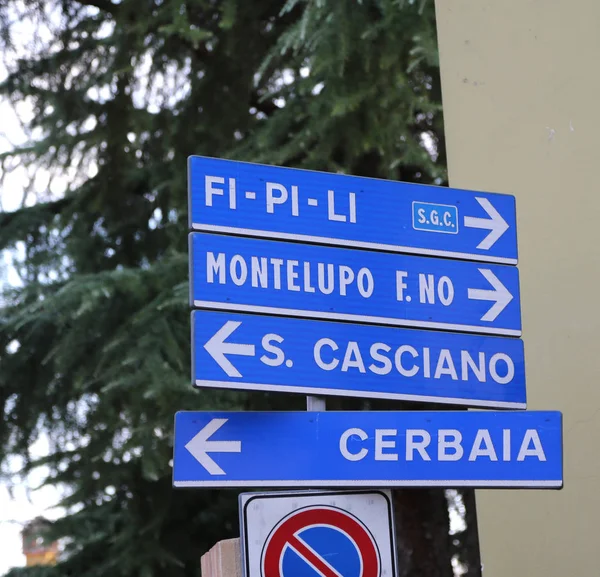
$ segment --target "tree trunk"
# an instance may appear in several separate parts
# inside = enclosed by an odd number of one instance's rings
[[[475,493],[474,489],[463,489],[458,492],[462,497],[462,501],[465,508],[464,517],[466,526],[465,530],[453,536],[453,541],[454,551],[463,568],[463,577],[481,577],[482,573],[479,544],[477,522]]]
[[[398,577],[454,577],[451,561],[452,554],[451,539],[449,532],[449,520],[448,507],[444,489],[438,488],[429,489],[402,489],[393,491],[397,546],[398,568]]]

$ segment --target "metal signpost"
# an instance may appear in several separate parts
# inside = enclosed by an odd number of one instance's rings
[[[190,297],[192,312],[192,381],[195,386],[307,394],[307,412],[179,412],[175,419],[173,482],[175,487],[335,487],[338,491],[305,492],[288,497],[283,493],[256,494],[241,499],[243,532],[256,521],[254,545],[244,547],[245,577],[287,577],[298,574],[375,576],[395,576],[394,548],[382,526],[372,523],[363,496],[332,496],[340,505],[347,498],[363,499],[362,504],[333,506],[318,500],[349,487],[373,488],[443,486],[562,488],[562,415],[556,411],[469,412],[463,411],[326,412],[325,395],[406,400],[501,409],[526,409],[525,364],[521,330],[519,275],[517,265],[516,210],[512,196],[293,169],[201,157],[189,157]],[[328,562],[334,554],[342,565]],[[392,518],[380,511],[379,520]]]

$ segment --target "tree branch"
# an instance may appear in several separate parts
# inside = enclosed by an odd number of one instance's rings
[[[263,113],[268,117],[270,116],[280,109],[278,106],[276,106],[272,100],[261,100],[261,98],[254,90],[250,96],[249,106],[255,108],[259,111]]]
[[[88,6],[94,6],[102,11],[112,14],[110,15],[115,15],[117,10],[117,5],[113,4],[110,0],[77,0],[81,5]]]

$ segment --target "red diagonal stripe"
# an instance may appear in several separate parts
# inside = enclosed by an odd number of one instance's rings
[[[316,569],[325,577],[339,577],[339,574],[333,571],[331,567],[319,556],[317,555],[310,549],[294,534],[289,540],[288,543],[304,560]]]

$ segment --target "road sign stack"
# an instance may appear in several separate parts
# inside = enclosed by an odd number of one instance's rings
[[[521,326],[515,202],[512,196],[468,191],[198,157],[189,158],[190,286],[192,313],[192,380],[195,386],[405,400],[500,409],[526,409],[525,368]],[[404,412],[183,412],[176,414],[173,482],[176,487],[334,487],[451,486],[560,488],[562,484],[562,426],[560,413],[525,411],[467,412],[463,410]]]

